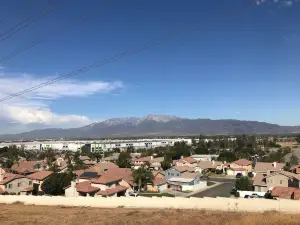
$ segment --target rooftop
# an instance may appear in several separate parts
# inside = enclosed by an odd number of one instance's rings
[[[32,180],[37,180],[41,181],[45,179],[52,174],[54,173],[51,171],[38,171],[40,172],[36,172],[27,176],[27,178],[31,179]]]

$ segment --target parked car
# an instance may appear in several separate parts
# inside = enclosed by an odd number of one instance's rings
[[[240,173],[237,173],[236,178],[240,178],[244,176]]]

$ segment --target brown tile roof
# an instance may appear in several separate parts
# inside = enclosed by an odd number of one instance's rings
[[[274,187],[271,192],[272,196],[275,197],[283,198],[287,199],[291,199],[294,192],[295,190],[296,192],[296,188],[288,187],[281,187],[277,186],[279,187]]]
[[[117,168],[119,167],[115,164],[110,162],[100,162],[102,163],[98,163],[92,167],[85,171],[90,172],[97,172],[99,174],[103,173],[106,170],[113,168]]]
[[[29,172],[33,172],[38,171],[33,167],[36,167],[34,166],[40,163],[41,165],[42,163],[38,161],[21,161],[17,163],[16,163],[12,166],[12,170],[13,170],[19,173]]]
[[[193,158],[189,157],[185,157],[185,158],[180,159],[176,162],[187,162],[191,164],[194,163],[198,163],[196,162],[198,161]]]
[[[104,190],[100,190],[98,193],[97,191],[97,195],[109,196],[123,191],[126,191],[128,188],[124,186],[118,185],[114,188]]]
[[[2,185],[4,185],[16,179],[23,178],[25,178],[25,176],[17,174],[13,174],[15,175],[11,175],[6,178],[2,181],[0,183]]]
[[[212,162],[214,161],[199,161],[197,165],[197,167],[200,167],[202,169],[214,169],[218,166],[220,166],[224,163],[218,161]]]
[[[253,180],[253,185],[256,186],[267,186],[266,183],[265,176],[262,174],[256,174],[256,175]]]
[[[99,190],[99,189],[100,188],[91,186],[91,182],[89,181],[86,181],[78,183],[75,185],[75,187],[78,192],[89,193],[95,192]]]
[[[104,174],[99,177],[100,178],[95,179],[91,179],[92,184],[93,183],[100,184],[107,184],[115,182],[122,180],[122,176],[120,176],[109,174]]]
[[[189,170],[189,166],[175,166],[171,168],[175,169],[180,172],[184,172]]]
[[[246,159],[239,159],[239,160],[232,162],[232,163],[243,166],[247,166],[253,163],[251,162],[253,161],[250,161]]]
[[[152,162],[159,162],[160,163],[164,161],[164,157],[156,157],[158,158],[153,158]]]
[[[36,172],[27,176],[27,178],[31,179],[32,180],[37,180],[42,181],[48,177],[52,174],[54,173],[51,171],[38,171],[40,172]]]
[[[153,160],[153,156],[148,156],[146,157],[138,158],[133,161],[135,162],[151,162]]]
[[[159,178],[154,178],[153,183],[154,187],[155,186],[162,184],[167,183],[167,180]]]
[[[285,164],[283,163],[275,163],[275,164],[273,163],[262,162],[257,162],[255,165],[254,170],[255,172],[274,171],[278,171],[282,170]],[[275,166],[276,165],[276,168]]]
[[[294,178],[295,179],[300,180],[300,175],[298,174],[293,173],[286,171],[278,171],[280,172],[273,173],[267,177],[269,177],[274,176],[278,174],[280,174],[286,176],[290,178]]]
[[[183,175],[182,173],[180,177],[185,178],[190,178],[195,179],[199,174],[200,173],[196,173],[184,172]]]

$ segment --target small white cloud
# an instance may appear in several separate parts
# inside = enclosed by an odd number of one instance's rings
[[[282,5],[285,6],[290,7],[295,3],[299,1],[300,0],[255,0],[256,4],[259,5],[263,4],[264,3],[273,3],[277,4],[277,3]]]

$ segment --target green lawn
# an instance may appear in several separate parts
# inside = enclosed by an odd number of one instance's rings
[[[151,193],[147,192],[149,193],[143,193],[139,194],[139,196],[148,197],[156,196],[157,197],[163,197],[161,196],[168,197],[176,197],[174,195],[167,193]]]

